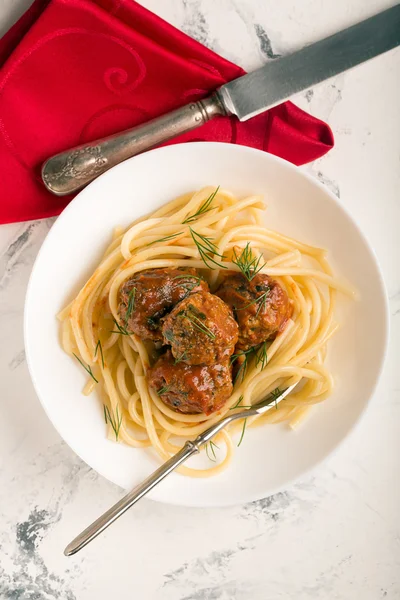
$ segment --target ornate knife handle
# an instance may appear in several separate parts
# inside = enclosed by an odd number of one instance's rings
[[[42,169],[42,178],[45,185],[52,193],[61,196],[75,192],[86,185],[102,173],[126,159],[158,145],[168,140],[198,127],[216,116],[227,114],[218,97],[216,92],[206,99],[186,105],[181,108],[142,125],[118,134],[76,147],[52,157],[45,162]]]

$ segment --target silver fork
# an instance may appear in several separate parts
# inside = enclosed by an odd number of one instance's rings
[[[227,416],[206,430],[193,441],[187,441],[181,449],[140,484],[122,498],[67,545],[64,552],[65,556],[70,556],[78,552],[108,527],[180,465],[193,455],[199,453],[201,446],[209,441],[228,424],[238,419],[247,418],[265,413],[273,404],[281,401],[291,392],[298,383],[297,382],[278,394],[270,394],[263,400],[250,408]]]

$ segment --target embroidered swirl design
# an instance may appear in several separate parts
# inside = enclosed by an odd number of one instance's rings
[[[129,84],[129,74],[125,69],[117,67],[108,68],[104,73],[103,78],[105,85],[113,92],[120,95],[126,93],[127,91],[132,92],[141,83],[145,76],[146,70],[143,63],[143,67],[136,78]]]
[[[135,126],[150,120],[151,116],[146,110],[140,107],[127,104],[114,104],[102,108],[93,114],[84,125],[79,136],[79,145],[88,141],[109,135],[114,133],[116,124],[114,119],[112,126],[113,131],[104,131],[104,124],[108,126],[108,116],[114,113],[125,113],[130,115],[129,121],[124,119],[118,128],[121,131]],[[102,119],[106,116],[104,122]]]
[[[107,68],[103,74],[103,81],[107,88],[116,95],[129,94],[140,85],[146,75],[146,68],[144,62],[138,53],[125,41],[111,34],[104,32],[97,32],[82,28],[68,28],[55,31],[46,35],[38,41],[21,55],[11,66],[0,82],[0,102],[4,95],[4,91],[10,80],[26,61],[35,53],[46,45],[62,37],[78,35],[87,36],[91,36],[100,40],[108,40],[127,51],[134,60],[136,72],[133,76],[127,72],[124,68],[115,66]],[[0,116],[0,131],[8,148],[13,155],[24,168],[30,170],[31,166],[21,155],[8,130],[4,122],[4,118]]]

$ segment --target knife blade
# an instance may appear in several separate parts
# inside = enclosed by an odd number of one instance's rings
[[[327,79],[352,68],[392,49],[400,44],[400,4],[397,5],[351,27],[284,57],[271,61],[257,70],[223,85],[218,91],[218,96],[229,114],[234,114],[243,122],[286,100],[295,94],[313,86]]]
[[[234,115],[243,122],[288,99],[297,93],[400,45],[400,3],[390,8],[370,18],[287,56],[270,62],[253,72],[223,85],[207,98],[190,104],[132,129],[70,149],[48,159],[42,167],[42,178],[45,185],[52,193],[61,196],[77,191],[107,170],[124,160],[198,127],[217,116]]]

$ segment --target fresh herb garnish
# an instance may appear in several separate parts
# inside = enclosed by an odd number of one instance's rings
[[[230,361],[233,365],[238,359],[243,359],[236,374],[234,380],[234,384],[238,379],[241,374],[242,382],[247,371],[248,364],[248,360],[250,357],[250,355],[254,353],[256,358],[256,366],[261,365],[261,371],[266,366],[267,362],[267,348],[265,341],[262,345],[254,346],[246,350],[237,352],[237,353],[232,355]]]
[[[158,390],[157,389],[157,394],[160,395],[167,393],[171,388],[171,384],[167,385],[165,385]]]
[[[241,444],[242,443],[246,427],[247,419],[248,418],[244,419],[242,431],[240,439],[237,445],[238,448]]]
[[[275,398],[279,398],[283,393],[283,391],[281,391],[279,387],[275,388],[270,394],[271,395]]]
[[[277,401],[283,393],[284,391],[285,390],[281,391],[279,387],[278,387],[274,389],[270,394],[273,398],[275,402],[275,408],[278,409],[278,405]]]
[[[116,408],[116,418],[113,418],[108,407],[109,406],[103,405],[104,407],[104,413],[106,425],[109,422],[114,432],[116,439],[117,442],[120,429],[122,422],[122,415],[123,414],[119,415],[118,406],[118,404]]]
[[[236,384],[236,382],[239,378],[239,376],[241,376],[241,380],[242,382],[244,378],[247,371],[247,356],[245,356],[245,358],[242,363],[241,363],[237,372],[234,379],[234,384]]]
[[[261,370],[263,370],[267,364],[268,359],[267,354],[267,343],[265,342],[263,343],[262,343],[258,350],[256,352],[256,366],[261,365]]]
[[[257,318],[262,309],[263,311],[266,303],[266,299],[270,291],[270,288],[268,287],[265,292],[256,298],[246,305],[242,307],[235,307],[236,312],[237,311],[244,310],[253,305],[258,304],[260,304],[259,305],[256,312],[256,316]]]
[[[254,351],[254,347],[244,351],[240,351],[237,353],[232,355],[230,361],[233,365],[239,358],[243,358],[243,359],[236,374],[234,380],[235,384],[241,374],[242,378],[242,382],[247,370],[247,364],[249,355]]]
[[[242,405],[241,403],[243,400],[243,395],[241,395],[238,400],[236,404],[229,409],[229,410],[233,410],[237,408],[247,408],[245,409],[251,408],[251,405]]]
[[[92,378],[97,384],[98,382],[98,381],[94,375],[90,366],[91,365],[85,365],[79,357],[74,353],[73,354],[75,357],[85,370]]]
[[[195,283],[191,284],[182,282],[181,286],[186,287],[187,291],[191,291],[196,287],[202,283],[200,282],[204,280],[200,277],[195,276],[193,275],[188,274],[184,275],[179,275],[174,277],[173,280],[178,279],[194,279]],[[190,286],[192,287],[187,287]]]
[[[126,312],[124,320],[125,322],[125,329],[128,325],[128,322],[132,314],[135,305],[136,293],[136,289],[134,286],[130,291],[128,297],[127,309]]]
[[[256,317],[258,317],[261,311],[265,312],[266,301],[268,294],[269,296],[270,288],[267,288],[269,289],[258,298],[259,305],[256,312]]]
[[[179,357],[175,358],[174,365],[178,364],[183,361],[187,359],[187,350],[185,350]]]
[[[172,344],[174,341],[174,336],[172,331],[170,330],[165,330],[164,335],[165,339]]]
[[[261,262],[262,256],[256,257],[254,256],[249,241],[238,257],[236,253],[235,247],[233,251],[234,255],[232,262],[238,266],[241,271],[248,281],[251,281],[261,270],[264,266],[264,264],[260,264]]]
[[[183,232],[177,232],[179,233],[169,235],[159,239],[153,241],[147,244],[146,247],[150,246],[157,243],[161,243],[175,238],[180,235],[182,235]]]
[[[216,336],[212,331],[212,330],[205,325],[197,316],[192,313],[182,312],[184,313],[179,315],[183,318],[184,318],[188,319],[197,330],[206,335],[211,339],[213,340],[217,337]]]
[[[216,462],[216,454],[214,448],[220,449],[219,448],[219,446],[215,444],[211,439],[209,443],[207,443],[205,447],[207,456],[211,461]],[[213,458],[211,457],[209,453],[209,448],[213,456]]]
[[[117,328],[117,331],[113,330],[111,330],[111,333],[115,333],[123,335],[127,335],[127,336],[131,335],[127,330],[126,328],[122,326],[117,322],[115,318],[113,318],[114,323]]]
[[[196,232],[189,226],[190,233],[193,240],[199,252],[201,258],[206,266],[211,269],[213,269],[216,267],[211,266],[212,264],[219,268],[227,269],[226,266],[218,262],[208,254],[212,254],[219,257],[223,259],[225,257],[217,252],[217,247],[213,242],[211,238],[202,235]]]
[[[211,194],[193,215],[187,217],[182,223],[182,224],[186,224],[191,223],[197,219],[200,216],[208,212],[213,209],[210,206],[216,195],[219,190],[220,186],[218,186],[215,191]]]
[[[100,339],[99,339],[96,345],[94,356],[96,358],[98,350],[100,351],[101,360],[102,364],[102,368],[104,369],[104,358],[103,351]]]

